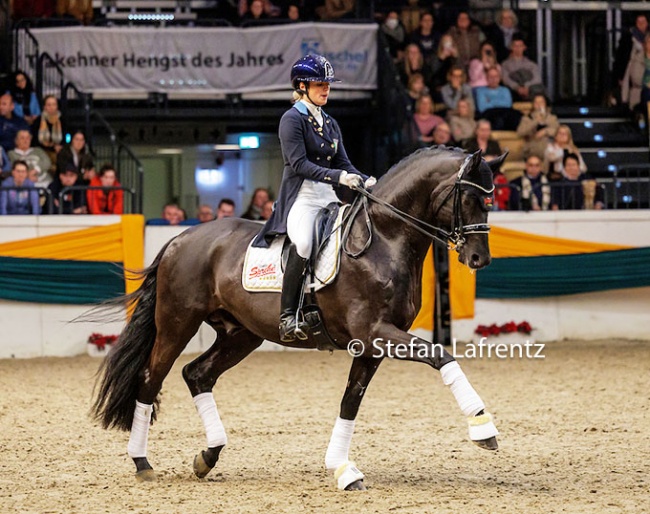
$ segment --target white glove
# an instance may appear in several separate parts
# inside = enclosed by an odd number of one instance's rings
[[[355,173],[349,173],[345,171],[341,171],[339,182],[341,184],[347,186],[352,189],[362,187],[363,183],[363,180],[361,176]]]
[[[375,177],[371,176],[365,181],[364,186],[365,189],[369,189],[373,187],[377,183],[377,179]]]

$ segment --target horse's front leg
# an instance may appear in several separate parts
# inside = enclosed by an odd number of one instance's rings
[[[461,410],[468,420],[470,440],[482,448],[490,450],[499,449],[496,438],[498,432],[490,414],[485,411],[485,404],[469,382],[466,376],[453,356],[441,346],[416,337],[399,329],[393,325],[383,324],[375,331],[376,336],[371,343],[372,349],[375,355],[381,357],[391,357],[399,359],[425,363],[440,371],[443,383],[449,387]]]
[[[338,487],[343,490],[366,490],[363,481],[364,475],[357,469],[355,463],[349,460],[348,454],[354,429],[355,420],[363,397],[370,382],[383,359],[370,356],[360,356],[353,359],[345,392],[341,403],[340,414],[336,421],[326,453],[325,462],[327,469],[334,471]]]

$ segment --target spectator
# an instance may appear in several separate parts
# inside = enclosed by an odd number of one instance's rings
[[[88,214],[86,203],[86,191],[81,189],[68,191],[59,199],[60,194],[64,188],[80,185],[80,177],[76,170],[73,166],[68,166],[68,168],[58,173],[56,178],[49,184],[48,188],[51,193],[52,204],[52,214]],[[49,203],[47,202],[42,212],[50,213]]]
[[[447,145],[451,146],[455,144],[452,138],[452,134],[450,126],[444,121],[442,123],[438,124],[435,128],[433,132],[433,138],[432,145]]]
[[[69,163],[73,163],[79,173],[81,168],[80,165],[82,157],[87,154],[85,135],[79,130],[73,134],[70,144],[63,147],[57,157],[57,170],[64,170]]]
[[[219,203],[217,209],[217,214],[216,219],[221,219],[225,218],[234,217],[235,213],[235,202],[228,198],[223,198]]]
[[[501,67],[496,60],[496,56],[493,45],[488,41],[484,41],[481,45],[479,55],[479,57],[471,60],[469,64],[469,79],[468,83],[473,89],[478,87],[487,86],[487,71],[493,68],[498,69],[501,73]]]
[[[268,220],[271,216],[273,212],[274,206],[274,201],[270,200],[267,200],[263,206],[261,216],[262,214],[261,220]]]
[[[37,174],[36,185],[39,187],[46,187],[52,182],[53,178],[50,172],[51,162],[47,154],[40,147],[31,147],[32,136],[29,130],[24,129],[18,131],[15,141],[15,148],[8,153],[9,159],[13,162],[19,160],[25,161],[28,166],[28,170],[36,170]]]
[[[477,111],[480,116],[490,121],[492,126],[496,130],[516,130],[521,118],[521,112],[512,108],[512,97],[509,89],[500,85],[501,78],[499,70],[495,67],[487,71],[487,86],[481,87],[477,87],[474,91]]]
[[[650,100],[650,33],[644,37],[644,71],[642,81],[641,95],[641,99],[642,109],[644,116],[647,116],[647,111],[645,107]]]
[[[472,112],[474,109],[474,102],[471,87],[466,82],[466,74],[462,67],[458,66],[454,66],[449,71],[447,77],[447,83],[441,89],[441,93],[442,99],[448,110],[457,110],[457,102],[462,98],[467,99],[470,104]]]
[[[92,157],[88,154],[83,154],[80,159],[80,174],[81,176],[79,181],[80,185],[84,185],[89,186],[91,182],[97,175],[94,163]]]
[[[14,114],[14,101],[9,93],[0,96],[0,144],[7,153],[14,148],[16,136],[19,130],[29,130],[29,126],[22,117],[19,117]]]
[[[12,0],[10,3],[12,10],[11,15],[14,22],[16,22],[24,18],[49,18],[54,16],[56,0]]]
[[[58,108],[58,102],[55,96],[51,95],[47,95],[44,99],[43,106],[43,111],[40,116],[33,125],[32,133],[37,136],[38,144],[48,155],[52,164],[50,171],[54,172],[56,168],[57,155],[62,150],[63,136],[63,129],[61,121],[61,114]]]
[[[269,199],[269,194],[266,188],[256,188],[252,196],[250,203],[246,211],[240,216],[244,219],[254,220],[258,220],[262,219],[262,210],[264,205]]]
[[[509,206],[511,210],[534,211],[545,210],[549,210],[551,203],[551,188],[547,177],[542,172],[542,161],[539,156],[532,154],[527,157],[523,175],[511,181],[511,189]]]
[[[90,183],[90,187],[100,187],[103,189],[89,189],[87,192],[88,213],[93,214],[123,214],[123,191],[119,189],[111,189],[122,187],[117,179],[117,173],[113,165],[107,163],[102,166],[98,174]],[[76,169],[71,166],[67,169]]]
[[[241,18],[242,24],[248,22],[257,22],[269,19],[269,17],[264,11],[264,2],[261,0],[252,0],[248,9]]]
[[[489,25],[486,29],[486,33],[487,39],[493,43],[496,53],[497,60],[501,63],[508,57],[514,35],[518,34],[518,18],[512,9],[503,9],[498,13],[494,24]]]
[[[400,63],[398,63],[398,69],[403,84],[407,86],[411,78],[415,73],[422,75],[425,84],[428,88],[431,82],[432,76],[432,71],[429,65],[424,60],[421,52],[419,48],[415,43],[407,45],[404,57]]]
[[[86,25],[91,24],[93,17],[93,9],[92,0],[57,0],[56,11],[57,16],[65,18],[73,18]]]
[[[572,152],[563,157],[563,167],[564,173],[561,181],[552,190],[552,210],[564,210],[592,208],[599,210],[604,207],[602,199],[602,190],[596,187],[595,182],[588,177],[586,173],[581,172],[581,158]]]
[[[28,165],[23,161],[18,160],[13,163],[11,173],[11,177],[7,178],[2,184],[4,190],[0,190],[0,215],[19,215],[40,214],[40,205],[38,192],[35,190],[25,190],[7,189],[12,187],[21,188],[19,187],[32,188],[36,185],[27,178],[28,172]]]
[[[526,45],[523,39],[519,35],[512,38],[510,57],[502,63],[503,82],[513,93],[517,100],[526,101],[531,99],[536,94],[545,94],[545,89],[542,83],[541,74],[538,65],[524,55],[526,49]]]
[[[397,11],[390,11],[381,25],[380,28],[385,37],[388,44],[390,54],[394,61],[396,61],[402,58],[406,42],[406,31],[399,18]]]
[[[324,0],[324,5],[316,8],[316,13],[321,20],[332,20],[344,18],[353,18],[356,1],[354,0]]]
[[[421,73],[414,73],[409,79],[407,88],[407,92],[411,101],[412,112],[415,110],[415,103],[423,96],[429,94],[429,90],[425,83],[424,78]]]
[[[418,130],[418,140],[421,146],[429,146],[429,144],[433,142],[433,132],[436,126],[444,122],[444,119],[434,114],[433,101],[430,95],[423,95],[416,103],[416,111],[413,116],[414,121]]]
[[[480,44],[485,40],[485,36],[481,30],[476,26],[472,24],[471,18],[467,12],[461,11],[458,15],[455,26],[451,27],[448,32],[452,37],[458,49],[458,64],[466,69],[470,60],[479,56]]]
[[[163,207],[162,216],[162,223],[154,223],[156,224],[179,225],[183,219],[183,213],[179,206],[175,203],[168,203]]]
[[[289,21],[294,22],[302,22],[300,10],[298,5],[294,3],[288,5],[286,13],[286,17]]]
[[[14,102],[14,113],[17,117],[22,118],[31,126],[36,118],[41,114],[40,106],[31,81],[23,71],[17,71],[14,75],[14,83],[7,92],[11,94]]]
[[[441,37],[437,52],[434,56],[433,63],[433,69],[432,82],[431,86],[437,100],[442,99],[441,94],[441,89],[446,83],[450,71],[456,63],[458,58],[458,50],[455,45],[453,38],[450,35],[446,34]]]
[[[571,130],[569,126],[562,124],[558,127],[554,140],[547,146],[544,155],[545,167],[549,180],[554,181],[560,180],[564,174],[563,161],[566,155],[571,154],[575,154],[578,158],[580,171],[587,172],[587,167],[583,160],[579,150],[573,141]]]
[[[649,32],[649,26],[647,18],[645,14],[637,14],[635,21],[635,25],[621,34],[620,42],[616,51],[616,55],[613,70],[613,77],[615,81],[621,88],[632,87],[631,83],[625,86],[625,78],[632,59],[632,53],[635,53],[636,60],[635,64],[639,64],[638,59],[643,59],[644,39]],[[637,69],[637,75],[628,77],[631,82],[634,78],[638,89],[639,98],[634,98],[634,100],[640,101],[640,89],[642,86],[642,73],[639,77]],[[632,107],[633,102],[626,100],[622,100]],[[643,68],[645,68],[644,63],[640,63]],[[636,70],[630,70],[631,73]],[[621,91],[621,96],[623,95],[623,91]]]
[[[523,151],[524,156],[535,155],[543,159],[546,148],[556,134],[559,125],[557,117],[551,113],[547,105],[547,101],[545,95],[538,94],[533,97],[533,107],[529,115],[522,117],[517,130],[517,135],[525,140]]]
[[[480,149],[482,152],[484,158],[489,161],[497,157],[502,153],[499,143],[491,138],[491,125],[489,121],[484,119],[478,119],[474,137],[464,141],[462,145],[465,150],[471,153],[473,153]]]
[[[204,223],[215,220],[215,216],[213,208],[209,205],[204,204],[199,206],[197,213],[197,217],[200,223]]]
[[[281,12],[281,8],[277,6],[270,0],[261,0],[262,10],[265,19],[268,18],[274,18],[280,16]],[[250,12],[253,6],[252,4],[258,0],[239,0],[239,4],[238,9],[240,18],[243,18],[249,12]]]
[[[415,31],[410,34],[410,42],[417,45],[420,49],[424,60],[430,67],[434,68],[434,60],[442,34],[434,29],[434,18],[431,13],[426,12],[420,15],[419,26]]]
[[[642,91],[644,87],[644,76],[646,72],[646,61],[650,56],[650,52],[645,41],[650,37],[646,32],[641,43],[633,36],[631,45],[632,45],[624,75],[620,82],[621,88],[621,101],[628,105],[629,109],[633,110],[640,104]],[[643,15],[642,19],[647,23],[647,19]]]
[[[457,109],[450,111],[449,120],[449,125],[451,128],[451,135],[455,141],[462,141],[470,138],[475,134],[477,122],[474,120],[473,103],[468,98],[462,97],[457,104]]]

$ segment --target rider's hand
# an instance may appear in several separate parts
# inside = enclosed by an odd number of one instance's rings
[[[377,179],[375,177],[371,176],[365,181],[364,186],[364,188],[367,189],[371,189],[377,183]]]
[[[363,183],[363,179],[360,175],[353,173],[349,173],[345,171],[341,171],[339,182],[342,185],[348,186],[349,188],[353,189],[362,187]]]

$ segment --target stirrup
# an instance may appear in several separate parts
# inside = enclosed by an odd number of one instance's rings
[[[279,327],[280,338],[281,342],[294,342],[296,338],[304,341],[308,339],[308,335],[305,331],[308,325],[304,322],[300,322],[296,316],[292,316],[281,320]]]

